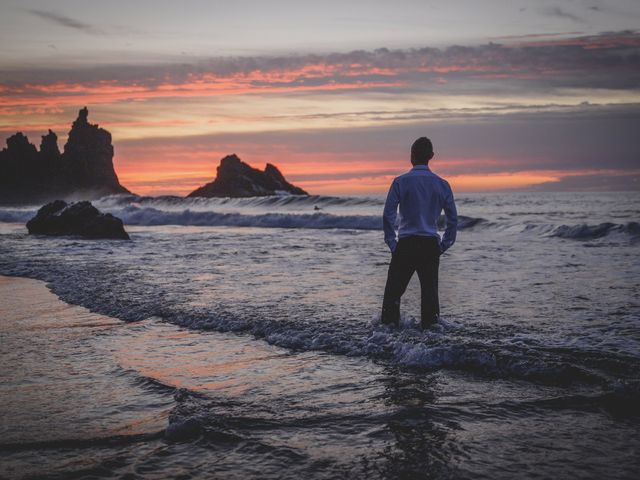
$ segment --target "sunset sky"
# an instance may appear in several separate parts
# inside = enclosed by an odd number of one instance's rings
[[[232,152],[259,169],[269,162],[278,165],[289,180],[314,194],[384,194],[392,177],[409,169],[409,145],[418,136],[431,136],[437,152],[431,168],[448,179],[458,192],[511,189],[564,190],[640,190],[640,19],[639,0],[523,0],[377,1],[165,1],[143,0],[123,2],[1,0],[0,11],[0,140],[20,130],[36,145],[49,127],[58,133],[61,150],[78,109],[88,106],[91,120],[113,133],[116,170],[124,186],[139,194],[185,194],[213,178],[219,159]]]

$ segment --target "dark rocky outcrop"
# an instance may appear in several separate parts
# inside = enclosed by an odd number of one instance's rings
[[[214,181],[203,186],[190,193],[187,197],[244,197],[276,195],[283,192],[296,195],[309,195],[304,190],[289,183],[275,165],[267,164],[264,172],[256,169],[243,162],[234,153],[223,158],[217,168],[217,174]]]
[[[89,202],[84,201],[68,204],[62,200],[56,200],[45,205],[39,209],[35,217],[28,221],[26,225],[30,234],[50,235],[54,236],[69,235],[77,235],[94,239],[102,238],[109,239],[129,239],[129,235],[125,231],[121,220],[108,213],[102,213]]]
[[[50,130],[42,138],[39,152],[20,131],[6,140],[7,147],[0,151],[0,203],[31,203],[48,201],[55,198],[80,198],[93,199],[104,195],[130,192],[119,183],[112,161],[114,152],[110,133],[97,125],[88,123],[88,108],[79,110],[78,118],[74,121],[62,154],[58,147],[56,134]]]

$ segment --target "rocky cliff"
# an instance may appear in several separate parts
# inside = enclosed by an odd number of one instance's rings
[[[0,203],[30,203],[48,201],[52,199],[72,197],[90,199],[109,194],[131,193],[120,184],[113,166],[113,150],[111,134],[97,125],[88,123],[88,111],[86,107],[79,111],[78,117],[73,123],[62,154],[58,148],[57,135],[50,130],[42,138],[39,151],[20,131],[6,140],[7,147],[0,151]]]
[[[190,193],[187,197],[246,197],[275,195],[281,193],[285,193],[297,195],[309,195],[304,190],[289,183],[275,166],[268,163],[264,171],[253,168],[241,160],[233,153],[223,158],[217,168],[217,174],[214,181],[203,186]]]

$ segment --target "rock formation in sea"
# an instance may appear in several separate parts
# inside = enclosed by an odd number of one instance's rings
[[[111,134],[106,130],[88,122],[88,108],[79,110],[78,118],[74,121],[62,154],[58,147],[56,134],[50,130],[42,138],[39,151],[22,132],[18,132],[6,140],[7,147],[0,151],[0,203],[39,203],[57,198],[72,198],[93,199],[108,194],[131,193],[120,184],[113,166],[113,148]]]
[[[267,164],[264,171],[253,168],[243,161],[234,153],[223,158],[217,168],[217,174],[215,180],[191,192],[187,197],[244,197],[276,195],[283,193],[298,195],[309,195],[304,190],[289,183],[275,165]]]
[[[26,225],[30,234],[48,235],[52,236],[75,235],[95,239],[101,238],[110,239],[121,239],[128,240],[129,236],[123,226],[122,220],[108,213],[102,213],[88,201],[77,202],[68,204],[60,199],[45,205],[39,209],[35,217],[28,221]]]

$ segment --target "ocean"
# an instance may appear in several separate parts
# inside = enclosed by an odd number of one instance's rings
[[[390,255],[383,241],[381,213],[384,197],[285,196],[241,199],[111,196],[92,203],[122,219],[132,241],[91,240],[69,237],[48,238],[28,235],[24,224],[38,207],[0,207],[0,276],[2,355],[0,398],[0,475],[4,478],[350,478],[432,478],[639,478],[640,461],[640,192],[620,193],[497,193],[457,195],[460,226],[456,244],[441,257],[440,283],[441,321],[429,331],[419,330],[419,283],[413,278],[402,301],[402,324],[399,330],[380,325],[380,309]]]

